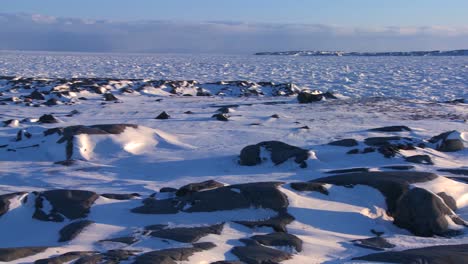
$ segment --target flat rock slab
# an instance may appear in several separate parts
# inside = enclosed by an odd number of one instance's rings
[[[285,246],[294,248],[297,252],[301,252],[302,250],[302,241],[298,237],[291,234],[286,233],[282,232],[274,232],[276,233],[272,233],[265,235],[256,235],[251,237],[250,239],[254,240],[265,246]]]
[[[16,260],[22,258],[38,254],[39,253],[43,252],[48,248],[46,247],[18,247],[16,248],[0,248],[0,261],[8,262]]]
[[[291,259],[292,255],[283,251],[259,245],[252,244],[245,246],[236,246],[230,251],[235,255],[242,261],[248,264],[257,264],[274,263],[278,263],[285,260]]]
[[[78,259],[85,256],[89,256],[95,254],[96,254],[96,252],[84,251],[78,251],[74,252],[67,252],[67,253],[52,257],[45,259],[40,259],[35,261],[34,264],[58,264],[67,263],[73,260]]]
[[[225,223],[221,224],[209,226],[191,227],[167,228],[161,229],[151,232],[150,235],[154,237],[163,238],[185,243],[192,243],[196,242],[203,237],[212,234],[220,235],[222,231],[224,224]]]
[[[143,200],[143,206],[138,207],[130,210],[135,213],[150,214],[174,214],[180,212],[209,212],[249,208],[253,207],[258,208],[265,208],[280,211],[288,206],[288,200],[286,196],[276,188],[283,183],[279,182],[258,182],[256,183],[251,183],[231,185],[205,191],[192,193],[191,195],[161,200],[150,198]]]
[[[222,187],[225,185],[223,184],[213,180],[208,180],[203,182],[195,183],[188,184],[184,186],[183,186],[176,191],[176,196],[182,196],[196,192],[198,192],[204,190],[217,188]]]
[[[387,249],[394,248],[395,246],[387,241],[385,238],[379,237],[372,237],[372,238],[353,240],[352,242],[357,246],[374,250],[382,251]]]
[[[319,192],[323,194],[328,195],[329,194],[328,190],[323,186],[325,185],[321,183],[309,182],[294,182],[290,184],[291,188],[297,191],[312,191]]]
[[[382,132],[399,132],[412,131],[409,127],[405,126],[384,126],[386,127],[381,127],[377,128],[369,129],[369,131]]]
[[[272,162],[276,165],[282,164],[289,159],[294,159],[295,162],[301,165],[301,167],[307,167],[307,164],[305,162],[309,157],[309,151],[307,150],[278,141],[265,141],[259,143],[255,145],[251,145],[247,146],[241,150],[240,157],[240,165],[250,166],[259,165],[262,161],[260,156],[261,152],[261,148],[263,148],[270,152],[270,158]]]
[[[295,220],[294,216],[293,216],[286,212],[286,210],[283,210],[283,211],[279,213],[275,216],[267,219],[254,221],[233,221],[236,223],[246,226],[250,228],[267,227],[271,227],[276,232],[287,232],[286,226]]]
[[[53,190],[41,192],[36,198],[35,211],[33,217],[39,220],[46,221],[54,221],[59,222],[64,221],[63,215],[69,219],[73,220],[86,217],[88,214],[92,205],[99,195],[91,191],[75,190],[62,190]],[[49,212],[43,212],[43,202],[45,198],[52,206],[52,210]]]
[[[85,220],[80,220],[69,224],[62,228],[59,232],[60,236],[59,238],[59,242],[64,242],[72,240],[78,236],[85,228],[94,223],[93,221]]]
[[[109,199],[120,200],[128,200],[136,198],[141,196],[141,195],[137,193],[123,194],[105,193],[106,194],[101,194],[101,196]]]
[[[357,146],[358,144],[357,140],[353,139],[341,139],[343,140],[338,140],[330,142],[328,145],[339,146],[346,147],[350,147]]]
[[[197,252],[201,252],[202,251],[211,249],[217,246],[212,243],[208,242],[193,244],[193,247],[189,248],[175,248],[153,251],[145,253],[136,257],[134,264],[176,264],[180,261],[188,261],[190,256]]]
[[[399,251],[392,251],[372,254],[360,257],[354,258],[354,260],[363,260],[373,262],[398,263],[405,264],[413,264],[417,263],[432,264],[455,264],[468,263],[468,244],[462,244],[460,245],[455,245],[437,246]]]

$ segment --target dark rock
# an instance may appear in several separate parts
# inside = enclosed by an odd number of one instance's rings
[[[278,250],[256,244],[252,244],[244,246],[236,246],[230,251],[235,255],[242,261],[248,264],[257,264],[278,263],[285,260],[291,259],[292,255],[283,251]]]
[[[441,199],[425,189],[418,188],[414,188],[402,195],[403,196],[399,199],[394,216],[394,224],[402,228],[410,230],[415,235],[428,237],[435,235],[445,236],[451,232],[446,216],[451,216],[453,215],[450,209],[441,200]]]
[[[445,103],[454,104],[464,104],[465,102],[466,101],[462,98],[458,98],[460,99],[456,99],[443,102]]]
[[[328,145],[341,146],[346,147],[350,147],[357,146],[358,144],[358,142],[354,139],[344,139],[340,140],[329,142]]]
[[[159,192],[163,193],[174,192],[178,191],[178,189],[170,187],[165,187],[161,188]]]
[[[212,116],[212,118],[216,118],[216,120],[221,121],[229,121],[229,115],[220,113],[218,114],[216,114]]]
[[[153,224],[155,225],[151,225],[145,226],[145,230],[154,231],[160,230],[166,228],[167,226],[168,225],[160,224]]]
[[[299,127],[299,129],[304,129],[308,130],[311,129],[307,126],[301,126],[303,127]]]
[[[372,153],[376,151],[376,149],[372,147],[368,147],[364,148],[362,152],[363,154]]]
[[[58,241],[60,242],[64,242],[69,241],[75,238],[88,226],[94,223],[93,221],[85,220],[80,220],[71,223],[62,228],[59,232],[60,236]]]
[[[272,117],[270,118],[276,118],[276,119],[280,118],[278,114],[274,114],[270,116]]]
[[[8,262],[16,260],[22,258],[38,254],[43,252],[48,248],[46,247],[18,247],[16,248],[0,248],[0,261],[4,262]]]
[[[388,137],[373,137],[367,138],[363,141],[366,145],[378,147],[378,146],[391,145],[391,142],[398,141],[402,140],[404,138],[397,136],[392,136]]]
[[[184,186],[183,186],[177,190],[176,195],[177,196],[182,196],[196,192],[204,190],[222,187],[225,185],[223,184],[213,180],[208,180],[203,182],[195,183],[188,184]]]
[[[224,114],[227,114],[233,112],[233,110],[228,107],[222,107],[218,109],[217,108],[216,112]]]
[[[64,220],[63,216],[73,220],[86,217],[89,212],[90,208],[94,202],[99,196],[95,193],[90,191],[74,190],[48,190],[50,191],[40,192],[36,199],[36,209],[34,213],[33,218],[45,221],[55,221],[60,222]],[[52,211],[48,214],[42,210],[43,206],[42,203],[43,199],[47,199],[52,206]]]
[[[362,172],[369,172],[369,168],[352,168],[348,169],[343,169],[327,171],[324,173],[331,174],[340,174],[345,173]]]
[[[310,181],[310,182],[327,183],[341,186],[352,185],[364,185],[372,187],[380,191],[385,196],[388,212],[392,215],[396,209],[398,201],[403,194],[409,190],[409,185],[413,183],[426,182],[436,179],[438,176],[435,174],[424,172],[402,171],[388,171],[386,172],[365,172],[344,174],[331,176]]]
[[[150,233],[151,236],[156,237],[173,240],[180,242],[187,243],[192,243],[196,242],[203,237],[211,234],[215,234],[220,235],[223,229],[224,223],[215,225],[210,226],[190,227],[170,228],[157,230]]]
[[[80,258],[84,256],[88,256],[96,253],[94,252],[90,252],[82,251],[84,252],[76,251],[72,251],[74,252],[69,252],[56,256],[45,259],[40,259],[35,261],[34,264],[58,264],[67,263],[73,260]]]
[[[53,115],[49,114],[45,114],[41,116],[38,121],[40,123],[57,123],[59,122]]]
[[[137,193],[125,194],[119,194],[108,193],[100,195],[102,196],[109,199],[120,200],[128,200],[133,199],[137,197],[140,197],[141,195]]]
[[[323,194],[328,195],[329,194],[328,190],[323,186],[325,185],[320,183],[306,182],[294,182],[290,184],[291,188],[298,191],[312,191],[319,192]]]
[[[45,98],[43,94],[36,90],[32,92],[29,96],[31,99],[38,100],[45,100]]]
[[[399,152],[399,148],[397,146],[393,145],[383,145],[385,146],[381,146],[377,149],[379,153],[380,153],[386,158],[392,158],[396,156]]]
[[[238,261],[226,261],[225,260],[221,261],[212,262],[209,264],[243,264],[242,262]]]
[[[440,169],[437,171],[452,173],[450,174],[460,175],[464,175],[468,176],[468,169],[458,168],[460,169]]]
[[[192,193],[191,195],[161,200],[150,198],[143,200],[143,206],[138,207],[130,210],[135,213],[152,214],[173,214],[180,211],[187,212],[212,212],[216,211],[242,209],[254,207],[259,208],[268,208],[277,211],[287,208],[288,204],[287,197],[276,188],[277,186],[283,184],[279,182],[259,182],[257,183],[251,183],[231,185],[205,191]]]
[[[378,128],[369,129],[369,131],[384,132],[397,132],[412,131],[409,127],[405,126],[388,126],[384,127],[380,127]]]
[[[67,159],[69,160],[66,160],[54,162],[54,164],[66,166],[71,166],[76,164],[78,162],[75,160]]]
[[[15,192],[17,193],[13,193],[0,195],[0,217],[9,211],[10,200],[11,199],[17,196],[27,194],[24,192]]]
[[[414,166],[408,165],[392,165],[390,166],[385,166],[381,168],[385,169],[400,170],[409,170],[414,169]]]
[[[444,192],[441,192],[437,194],[452,211],[457,211],[458,209],[456,202],[456,201],[453,197],[449,195]]]
[[[8,126],[15,122],[15,121],[19,121],[15,119],[8,119],[10,120],[2,121],[4,127]]]
[[[185,111],[184,114],[195,114],[191,111]]]
[[[432,165],[434,164],[430,156],[428,155],[415,155],[413,156],[405,157],[405,161],[413,163],[422,164]]]
[[[52,98],[48,100],[44,103],[44,105],[49,106],[59,105],[58,104],[58,100],[54,98]]]
[[[264,220],[250,221],[234,221],[235,223],[240,224],[246,226],[250,228],[265,227],[271,227],[276,232],[287,232],[286,226],[295,220],[296,219],[285,210],[281,210],[276,216]]]
[[[104,100],[107,101],[116,101],[120,100],[111,93],[107,93],[105,94],[104,95]]]
[[[250,239],[254,240],[265,246],[288,246],[294,248],[297,252],[301,252],[302,250],[302,240],[295,236],[287,233],[281,232],[274,232],[276,233],[272,233],[265,235],[256,235],[251,237]]]
[[[325,97],[327,99],[338,99],[332,92],[328,91],[324,93],[323,92],[323,97]]]
[[[190,256],[197,252],[202,252],[200,251],[208,250],[215,247],[214,243],[207,242],[201,243],[194,244],[192,248],[173,248],[154,251],[148,252],[143,254],[136,257],[134,264],[177,264],[178,261],[188,261]]]
[[[468,244],[462,244],[460,245],[449,245],[437,246],[399,251],[391,251],[372,254],[355,258],[353,260],[362,260],[376,262],[411,264],[419,263],[430,264],[453,264],[468,263]]]
[[[300,103],[304,104],[305,103],[309,103],[321,101],[323,98],[323,94],[313,94],[309,92],[305,91],[303,91],[298,94],[297,98],[299,102]]]
[[[111,242],[127,244],[129,245],[137,242],[138,240],[137,238],[133,237],[119,237],[117,238],[108,239],[98,241],[100,242]]]
[[[166,120],[164,119],[168,119],[171,117],[164,111],[158,115],[155,119]]]
[[[346,153],[349,154],[359,154],[359,149],[353,149],[351,150],[350,150]]]
[[[449,138],[451,134],[456,132],[458,131],[447,131],[449,132],[445,132],[433,137],[428,141],[431,143],[436,144],[436,148],[438,151],[447,152],[452,152],[459,151],[464,149],[464,143],[459,139],[451,139]]]
[[[393,248],[396,246],[388,242],[385,238],[379,237],[372,237],[372,238],[353,240],[352,242],[357,246],[374,250],[382,251],[386,249]]]
[[[293,157],[295,162],[302,165],[305,164],[306,166],[306,161],[309,157],[309,151],[295,146],[289,145],[285,143],[278,141],[266,141],[254,145],[250,145],[242,149],[240,155],[240,165],[251,166],[256,165],[261,163],[260,150],[262,147],[269,151],[271,160],[275,165],[278,165]]]

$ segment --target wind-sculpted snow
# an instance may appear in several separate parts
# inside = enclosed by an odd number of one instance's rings
[[[43,77],[50,78],[93,77],[104,78],[170,80],[196,80],[202,83],[210,83],[224,80],[229,81],[242,80],[258,82],[293,83],[301,87],[326,91],[332,91],[351,97],[373,97],[377,96],[444,101],[467,97],[468,56],[456,57],[308,57],[236,55],[189,55],[141,54],[137,55],[113,54],[42,53],[0,52],[0,75],[7,76]]]

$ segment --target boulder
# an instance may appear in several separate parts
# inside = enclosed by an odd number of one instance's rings
[[[312,191],[319,192],[323,194],[328,195],[329,194],[328,190],[323,186],[325,185],[321,183],[309,182],[294,182],[290,184],[291,188],[298,191]]]
[[[377,128],[369,129],[369,131],[382,132],[397,132],[412,131],[409,127],[405,126],[384,126],[386,127],[381,127]]]
[[[272,233],[264,235],[256,235],[249,238],[263,245],[268,246],[273,246],[280,247],[285,246],[294,248],[297,252],[301,252],[302,250],[302,240],[301,240],[296,236],[283,232],[274,232],[276,233]]]
[[[351,168],[349,169],[345,169],[333,170],[327,171],[324,173],[331,174],[340,174],[345,173],[362,172],[369,172],[369,168]]]
[[[217,188],[222,187],[225,185],[223,184],[213,180],[208,180],[203,182],[195,183],[188,184],[184,186],[183,186],[176,191],[176,196],[182,196],[196,192],[204,190]]]
[[[34,264],[58,264],[67,263],[71,262],[71,261],[85,256],[89,256],[95,254],[95,252],[85,251],[71,251],[73,252],[68,252],[60,255],[51,257],[46,259],[40,259],[35,261]]]
[[[33,218],[44,221],[53,221],[60,222],[64,221],[63,215],[69,219],[74,220],[79,218],[83,218],[87,216],[93,203],[100,196],[95,193],[90,191],[74,190],[68,190],[60,189],[58,190],[50,190],[39,193],[35,202],[35,210]],[[46,199],[51,205],[53,209],[49,212],[43,212],[43,200]]]
[[[164,111],[158,115],[155,119],[166,120],[164,119],[168,119],[171,117]]]
[[[196,242],[203,237],[211,234],[215,234],[220,235],[223,229],[224,223],[210,226],[190,227],[166,228],[157,230],[150,233],[151,236],[161,238],[168,239],[184,243],[192,243]]]
[[[59,122],[53,115],[49,114],[45,114],[41,116],[38,121],[40,123],[59,123]]]
[[[299,93],[297,97],[298,102],[302,104],[309,103],[317,102],[322,100],[323,98],[323,94],[319,93],[311,93],[307,91],[303,91]]]
[[[357,146],[358,144],[357,140],[353,139],[349,138],[351,139],[344,139],[330,142],[328,145],[338,146],[349,147]]]
[[[219,121],[229,121],[229,115],[221,113],[217,113],[219,114],[215,114],[211,117],[214,118]]]
[[[18,247],[16,248],[0,248],[0,261],[5,262],[9,262],[26,257],[27,257],[38,254],[43,252],[48,248],[46,247]]]
[[[430,156],[428,155],[415,155],[411,156],[405,157],[405,161],[412,163],[423,164],[429,165],[433,165],[434,164]]]
[[[352,240],[354,241],[352,241],[356,246],[370,249],[374,250],[383,251],[387,249],[394,248],[395,246],[387,241],[385,238],[379,237],[372,237],[372,238]]]
[[[101,194],[101,196],[109,199],[120,200],[128,200],[136,198],[141,196],[141,195],[137,193],[123,194],[105,193],[106,194]]]
[[[236,223],[246,226],[250,228],[267,227],[274,228],[272,229],[276,232],[287,232],[286,226],[295,220],[295,218],[291,215],[284,209],[279,212],[278,215],[275,216],[267,219],[254,221],[233,221]]]
[[[203,243],[199,243],[193,244],[193,247],[173,248],[147,252],[136,257],[133,264],[176,264],[180,261],[188,261],[190,256],[197,252],[211,249],[217,246],[210,242],[205,242]]]
[[[104,97],[104,101],[117,101],[120,100],[111,93],[105,93],[103,97]]]
[[[464,144],[462,140],[461,140],[459,136],[456,135],[460,132],[455,131],[450,131],[442,133],[429,139],[429,143],[435,144],[435,148],[439,151],[444,152],[454,152],[459,151],[464,149]]]
[[[309,151],[307,150],[278,141],[265,141],[259,143],[255,145],[250,145],[242,149],[240,155],[240,165],[253,166],[261,163],[262,161],[261,156],[260,158],[262,148],[269,152],[271,161],[276,165],[283,163],[289,159],[294,158],[294,161],[304,168],[307,167],[306,161],[309,157]]]
[[[248,244],[245,246],[236,246],[230,251],[239,258],[243,262],[250,264],[259,264],[274,263],[278,263],[285,260],[291,259],[292,255],[283,251],[267,247],[260,245],[254,241],[248,242],[244,239],[243,242]]]

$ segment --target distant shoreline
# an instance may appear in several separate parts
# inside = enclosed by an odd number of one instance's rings
[[[261,55],[290,56],[334,56],[338,57],[345,56],[351,56],[374,57],[397,56],[415,56],[419,57],[426,56],[468,56],[468,49],[463,49],[461,50],[457,50],[441,51],[437,50],[433,51],[427,51],[389,52],[354,52],[332,51],[290,51],[268,52],[259,52],[253,55]]]

